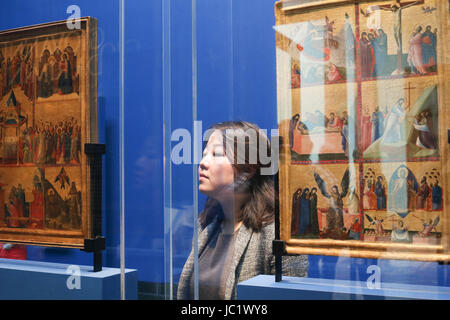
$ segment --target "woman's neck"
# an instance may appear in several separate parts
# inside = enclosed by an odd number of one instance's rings
[[[241,225],[241,216],[240,218],[242,208],[244,204],[248,197],[247,195],[236,195],[229,199],[225,199],[219,202],[221,205],[224,215],[224,219],[223,223],[227,230],[234,230]]]

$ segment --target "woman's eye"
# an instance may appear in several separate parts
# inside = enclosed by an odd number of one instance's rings
[[[213,156],[214,154],[214,157],[222,157],[223,155],[223,153],[221,152],[214,152]]]

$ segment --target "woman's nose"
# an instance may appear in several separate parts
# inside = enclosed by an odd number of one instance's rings
[[[207,169],[208,167],[209,161],[208,163],[207,156],[203,156],[199,164],[200,168],[203,170]]]

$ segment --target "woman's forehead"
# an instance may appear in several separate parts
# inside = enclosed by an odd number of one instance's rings
[[[222,134],[220,130],[215,130],[211,135],[208,140],[207,146],[211,147],[218,146],[223,146],[223,138]]]

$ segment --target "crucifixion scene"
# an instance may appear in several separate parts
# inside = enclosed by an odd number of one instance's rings
[[[436,7],[436,2],[431,0],[409,1],[394,0],[360,5],[360,33],[361,77],[365,79],[377,77],[425,75],[437,73],[437,43],[438,31],[436,17],[432,9]]]

